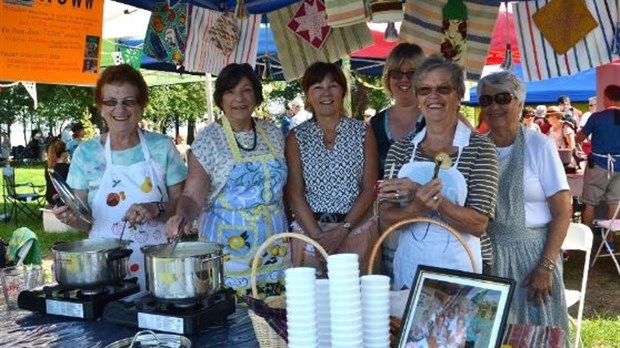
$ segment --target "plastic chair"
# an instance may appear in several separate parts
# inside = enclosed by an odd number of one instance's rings
[[[614,234],[616,233],[620,233],[620,219],[618,219],[618,215],[620,210],[620,204],[618,204],[616,209],[611,219],[607,220],[594,220],[594,225],[599,228],[601,235],[602,239],[597,251],[591,263],[590,267],[594,266],[597,259],[604,257],[611,257],[615,265],[619,275],[620,275],[620,265],[618,260],[616,256],[620,256],[620,252],[615,252],[611,248],[607,240],[610,233]],[[605,251],[602,255],[603,248],[605,248]]]
[[[15,183],[15,169],[12,167],[2,167],[3,181],[3,193],[5,204],[9,204],[8,211],[11,219],[15,218],[15,224],[18,225],[18,213],[21,213],[34,220],[40,219],[40,214],[38,209],[43,206],[45,196],[37,192],[37,188],[42,190],[43,186],[36,186],[31,183]],[[27,187],[27,192],[18,192],[18,190],[22,190]],[[30,206],[32,202],[36,206]]]
[[[571,321],[575,325],[576,331],[574,347],[577,348],[579,347],[582,318],[585,300],[586,288],[589,270],[589,262],[593,241],[593,234],[590,228],[586,225],[578,223],[570,223],[567,234],[562,246],[562,250],[580,250],[585,252],[585,254],[581,286],[580,290],[573,290],[565,289],[565,293],[567,308],[570,307],[579,302],[578,313],[576,323],[571,317]]]

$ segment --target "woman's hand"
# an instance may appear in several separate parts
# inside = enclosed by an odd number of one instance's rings
[[[549,270],[539,266],[537,266],[528,276],[525,280],[523,287],[528,287],[528,300],[537,303],[543,302],[543,303],[547,302],[552,295],[552,282],[553,272]]]
[[[332,254],[336,253],[347,236],[349,232],[340,224],[335,228],[326,232],[321,233],[315,240],[323,247],[328,254]]]
[[[124,215],[124,219],[131,224],[143,224],[153,219],[157,218],[159,214],[159,210],[155,203],[150,202],[148,203],[136,203],[131,205]]]
[[[61,206],[55,206],[52,210],[52,212],[58,220],[65,224],[71,225],[70,224],[70,223],[76,220],[77,216],[73,213],[68,205],[63,205]]]
[[[186,234],[190,234],[190,226],[188,226],[186,218],[180,215],[174,215],[169,218],[166,224],[165,232],[168,239],[173,239],[180,233]]]
[[[434,179],[424,186],[419,186],[415,192],[414,200],[413,198],[412,202],[415,210],[421,212],[437,211],[443,199],[441,194],[442,186],[440,179]]]
[[[408,178],[398,178],[396,179],[391,179],[383,180],[379,185],[377,194],[380,201],[388,201],[392,203],[410,203],[414,198],[417,190],[420,185]]]

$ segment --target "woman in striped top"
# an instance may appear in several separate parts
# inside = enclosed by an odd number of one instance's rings
[[[498,167],[494,145],[486,138],[473,132],[458,119],[459,105],[465,90],[462,68],[439,57],[430,57],[418,68],[414,76],[415,91],[420,108],[426,119],[426,128],[393,144],[386,159],[385,181],[381,184],[379,197],[382,201],[380,208],[382,222],[389,225],[403,219],[418,216],[430,216],[445,222],[461,233],[472,252],[476,269],[479,273],[482,267],[480,240],[494,211],[498,179]],[[402,229],[394,261],[394,289],[410,288],[418,265],[425,265],[471,271],[472,264],[465,250],[453,236],[438,226],[424,223],[412,225]],[[450,168],[440,170],[437,178],[433,178],[435,156],[441,152],[448,154],[453,164]]]

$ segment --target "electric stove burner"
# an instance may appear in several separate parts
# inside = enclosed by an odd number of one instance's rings
[[[20,293],[18,299],[18,306],[23,309],[29,310],[42,313],[93,320],[100,318],[106,303],[117,300],[140,291],[137,282],[137,278],[130,278],[115,284],[108,285],[103,288],[86,290],[72,289],[65,288],[59,285],[45,286],[41,289],[27,290]]]
[[[227,317],[235,311],[236,300],[233,289],[223,289],[211,296],[198,301],[173,303],[160,301],[147,292],[142,292],[107,304],[104,309],[103,314],[104,319],[118,324],[143,329],[148,329],[184,335],[192,335],[200,333],[209,327],[226,321]]]

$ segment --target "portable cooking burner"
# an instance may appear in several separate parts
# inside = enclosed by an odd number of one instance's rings
[[[18,307],[24,309],[41,313],[77,318],[81,318],[87,320],[94,320],[101,317],[105,306],[109,302],[114,301],[139,292],[139,286],[137,283],[137,278],[130,278],[111,285],[106,285],[99,288],[86,290],[66,288],[60,285],[47,286],[37,289],[22,291],[18,297]]]
[[[158,299],[148,292],[142,292],[107,304],[104,309],[103,318],[108,321],[121,325],[184,335],[192,335],[200,333],[210,326],[225,322],[228,316],[235,312],[235,300],[234,289],[224,288],[201,300],[182,301],[184,300],[168,301]]]

